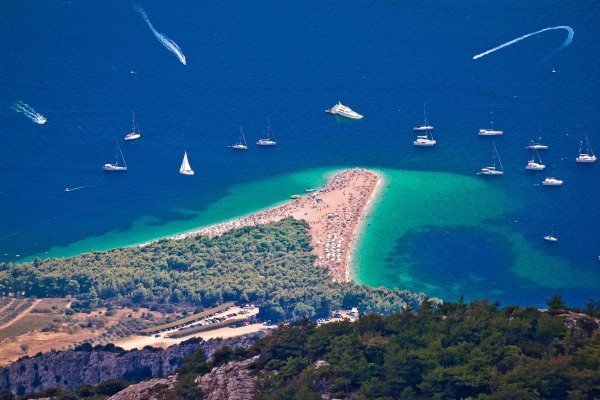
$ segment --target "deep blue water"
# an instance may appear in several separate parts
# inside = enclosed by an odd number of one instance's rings
[[[490,160],[490,141],[475,134],[489,122],[489,105],[493,104],[496,126],[506,132],[496,142],[507,173],[499,185],[506,194],[525,205],[509,216],[528,239],[536,242],[554,225],[561,242],[552,251],[582,269],[597,269],[600,252],[600,165],[575,165],[574,158],[585,131],[600,153],[600,93],[600,4],[594,1],[521,1],[480,2],[418,1],[244,2],[146,1],[142,4],[156,29],[178,43],[187,58],[187,67],[157,41],[131,3],[119,1],[34,1],[2,3],[0,36],[0,260],[13,260],[117,229],[126,230],[142,216],[153,216],[159,223],[191,216],[176,210],[202,210],[228,193],[232,185],[313,167],[347,165],[454,172],[470,175]],[[536,186],[547,174],[525,173],[523,168],[529,156],[523,147],[540,132],[551,149],[541,155],[549,170],[567,182],[558,191]],[[113,160],[114,136],[120,139],[128,130],[133,109],[142,131],[142,141],[121,144],[130,169],[127,174],[103,174],[100,165]],[[470,57],[523,34],[554,25],[570,25],[576,32],[571,45],[542,62],[566,37],[566,31],[549,31],[475,61]],[[226,146],[236,140],[240,124],[252,144],[263,132],[269,118],[280,142],[276,149],[254,149],[235,157]],[[412,127],[421,121],[424,101],[439,144],[435,149],[414,149]],[[341,123],[322,111],[340,100],[367,117],[355,123]],[[15,99],[21,99],[49,118],[48,125],[39,126],[9,108]],[[189,180],[176,174],[185,148],[198,175]],[[595,290],[579,296],[574,288],[568,299],[581,305],[589,296],[600,297],[600,281]],[[84,185],[90,187],[66,195],[62,188]],[[437,240],[454,242],[453,236],[438,235]],[[433,264],[435,268],[448,269],[452,264]],[[466,246],[474,254],[483,250]]]

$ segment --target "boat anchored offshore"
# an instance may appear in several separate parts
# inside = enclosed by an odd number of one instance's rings
[[[533,150],[546,150],[549,148],[548,146],[541,143],[541,135],[538,140],[540,141],[536,142],[535,142],[532,140],[526,148],[526,149]]]
[[[364,116],[355,112],[347,106],[341,104],[341,102],[339,102],[331,108],[324,111],[326,112],[333,115],[339,115],[347,118],[354,119],[362,119]]]
[[[478,174],[478,175],[493,176],[502,176],[503,174],[503,167],[496,147],[494,142],[493,147],[493,165],[491,166],[486,167],[482,168]],[[496,165],[496,160],[498,160],[499,168]]]
[[[584,154],[582,151],[583,142],[580,142],[579,156],[576,158],[576,162],[579,163],[592,163],[596,162],[596,157],[594,154],[588,139],[587,134],[586,137],[586,151]]]
[[[425,135],[418,135],[416,140],[412,141],[414,146],[429,147],[435,146],[436,142],[435,138],[434,140],[431,130]]]
[[[527,170],[536,170],[534,171],[540,170],[544,170],[545,166],[542,162],[536,149],[534,152],[532,159],[528,161],[528,162],[525,168]],[[536,154],[539,161],[539,163],[537,162],[536,161]]]
[[[194,175],[194,171],[192,170],[188,160],[187,153],[185,150],[183,159],[179,172],[180,174],[189,176]]]
[[[124,140],[127,141],[138,139],[142,136],[141,135],[139,131],[139,128],[136,123],[134,114],[132,111],[132,132],[129,133],[125,135]]]
[[[426,108],[425,103],[423,108],[424,112],[424,124],[413,128],[414,131],[430,131],[434,129],[434,127],[428,124],[427,119],[426,112]]]
[[[241,127],[240,128],[240,137],[238,142],[233,145],[229,146],[230,148],[238,150],[247,150],[247,145],[243,131]]]
[[[564,182],[565,181],[552,177],[547,177],[542,183],[543,186],[562,186]]]
[[[503,131],[501,130],[495,130],[494,127],[493,115],[493,111],[491,108],[490,112],[491,120],[491,128],[489,129],[480,129],[479,132],[479,136],[494,136],[503,135]]]
[[[116,139],[115,140],[116,147],[115,150],[116,156],[116,160],[114,164],[108,163],[104,164],[103,169],[105,171],[127,171],[128,168],[122,152],[118,143]],[[119,155],[123,162],[123,166],[119,164]]]
[[[272,130],[270,126],[270,122],[268,120],[267,131],[267,138],[262,138],[258,140],[256,144],[260,146],[274,146],[277,144],[275,140],[274,132]],[[271,133],[273,137],[273,141],[271,138]]]

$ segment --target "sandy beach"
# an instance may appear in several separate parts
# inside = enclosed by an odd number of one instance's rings
[[[311,193],[298,193],[301,197],[290,201],[282,205],[237,219],[171,237],[171,239],[179,239],[198,235],[217,236],[235,228],[263,224],[289,217],[307,221],[310,227],[309,232],[312,238],[311,242],[318,264],[328,269],[336,281],[349,281],[352,256],[356,239],[369,207],[381,187],[382,177],[375,172],[363,169],[349,169],[337,173],[330,178],[324,186]]]

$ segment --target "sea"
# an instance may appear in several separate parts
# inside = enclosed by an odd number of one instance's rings
[[[600,154],[600,4],[596,1],[444,1],[231,1],[141,1],[151,27],[131,3],[124,1],[34,0],[0,3],[0,216],[0,260],[16,262],[37,258],[60,257],[142,243],[243,215],[286,201],[292,195],[321,184],[335,171],[351,167],[372,168],[384,175],[382,189],[366,219],[357,246],[352,274],[358,283],[407,289],[448,300],[485,298],[502,303],[543,307],[552,293],[559,293],[570,305],[581,306],[600,297],[600,164],[582,165],[574,162],[585,134]],[[424,106],[438,144],[432,148],[415,148],[413,127],[423,122]],[[539,153],[546,171],[531,172],[523,170],[531,155],[524,147],[539,137],[550,149]],[[574,32],[572,43],[557,51],[569,36],[566,28],[542,32],[475,60],[473,56],[528,33],[555,26],[569,26]],[[491,163],[494,142],[506,173],[501,177],[480,177],[475,172]],[[103,173],[101,165],[114,161],[117,140],[130,170],[125,173]],[[366,117],[355,122],[323,112],[340,101]],[[25,103],[48,118],[41,126],[13,107]],[[271,123],[278,146],[267,148],[254,145]],[[492,109],[495,128],[505,131],[502,137],[478,137],[478,129],[490,127]],[[135,142],[122,141],[131,128],[132,111],[143,137]],[[237,141],[242,126],[249,145],[247,152],[227,148]],[[195,176],[177,173],[186,150]],[[547,175],[565,180],[563,187],[544,187],[540,184]],[[186,66],[163,43],[178,45],[186,60]],[[553,232],[559,241],[550,244],[542,238]]]

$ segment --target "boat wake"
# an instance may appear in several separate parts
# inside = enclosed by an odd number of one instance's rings
[[[34,122],[41,125],[45,124],[48,120],[43,115],[35,111],[32,107],[20,100],[16,100],[12,105],[11,108],[16,111],[24,114]]]
[[[568,31],[568,36],[561,46],[554,50],[546,59],[555,53],[561,50],[566,47],[572,42],[574,34],[574,30],[568,26],[556,26],[542,29],[522,36],[500,45],[496,47],[479,54],[473,56],[473,59],[478,59],[496,51],[501,49],[512,45],[532,36],[546,31],[553,30],[558,30],[563,29]]]
[[[144,9],[139,4],[135,4],[134,8],[142,17],[149,27],[152,32],[155,36],[169,51],[173,52],[184,65],[186,65],[186,57],[182,52],[180,48],[175,42],[159,32],[154,28],[147,15]]]
[[[65,187],[64,192],[70,192],[82,189],[90,186],[78,186],[80,187],[75,187],[71,188]]]

